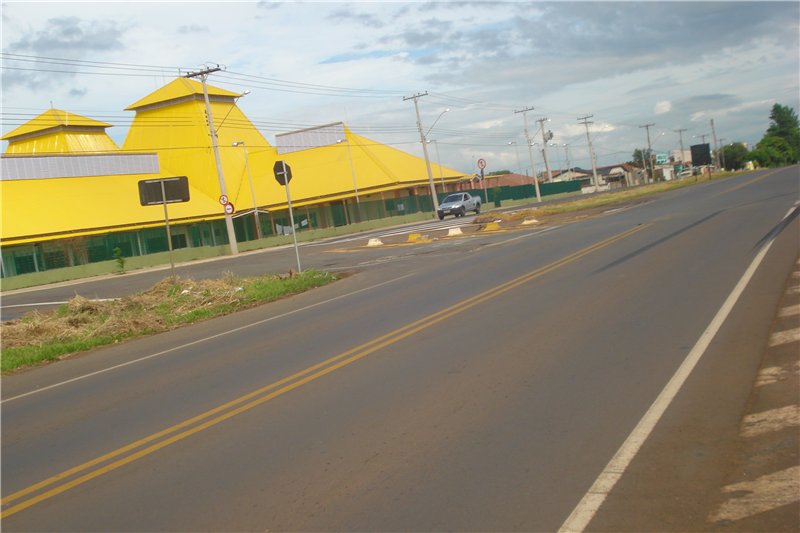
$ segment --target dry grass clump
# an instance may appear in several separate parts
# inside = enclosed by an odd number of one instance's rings
[[[290,270],[287,274],[238,279],[229,272],[223,273],[222,278],[196,281],[191,279],[173,281],[168,277],[148,290],[113,301],[99,301],[77,296],[56,310],[45,312],[34,311],[0,325],[0,348],[2,352],[2,371],[7,372],[21,366],[35,364],[40,361],[57,359],[64,354],[84,350],[125,339],[163,331],[202,319],[220,315],[326,284],[341,277],[311,270],[298,274]]]

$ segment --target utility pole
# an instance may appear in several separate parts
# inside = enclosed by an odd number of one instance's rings
[[[720,170],[724,169],[725,168],[724,147],[724,138],[720,138],[719,141],[720,147],[718,152],[720,155],[722,163],[722,167]]]
[[[189,78],[199,77],[202,84],[209,127],[215,159],[221,195],[227,196],[227,194],[221,161],[219,153],[217,134],[214,126],[207,88],[206,81],[209,74],[222,70],[218,64],[216,67],[203,69],[195,72],[192,72],[182,77]],[[231,215],[225,212],[225,219],[231,253],[233,255],[238,255],[238,247],[234,228]]]
[[[596,164],[592,145],[588,128],[588,125],[593,124],[593,122],[588,122],[587,119],[593,117],[593,115],[588,115],[584,117],[580,117],[576,120],[580,121],[583,120],[583,124],[585,125],[588,145],[589,149],[590,157],[592,165],[593,177],[596,189],[596,192],[599,192],[599,183],[596,168]]]
[[[402,101],[405,101],[413,99],[415,106],[419,130],[421,138],[421,142],[423,149],[429,180],[431,196],[434,213],[434,216],[438,210],[438,200],[437,198],[427,149],[427,145],[421,122],[418,106],[418,98],[429,95],[426,91],[424,94],[417,94],[411,97],[404,97]]]
[[[675,130],[673,131],[679,133],[680,144],[681,150],[681,161],[682,167],[685,163],[685,158],[684,147],[682,139],[682,132],[687,131],[686,129],[678,129],[680,130]]]
[[[569,144],[564,144],[567,162],[567,166],[569,174],[571,180],[573,175],[572,174],[570,162],[569,153],[568,148],[569,150]]]
[[[714,123],[713,119],[711,119],[710,122],[714,141],[715,151],[715,165],[718,169],[719,167],[719,157],[717,140],[715,132]]]
[[[544,117],[536,120],[540,124],[542,134],[544,149],[544,156],[548,179],[548,183],[552,183],[552,175],[550,163],[549,158],[549,154],[547,148],[547,143],[548,139],[544,130],[543,125],[545,122],[549,122],[549,118]]]
[[[656,125],[654,124],[647,124],[643,126],[638,126],[641,128],[646,128],[647,134],[647,159],[651,159],[651,145],[649,133],[649,127]],[[652,165],[652,161],[650,161],[650,165],[652,172],[651,177],[651,181],[654,177],[654,170]],[[645,167],[646,175],[647,177],[647,170]]]
[[[537,175],[536,174],[535,166],[530,137],[527,122],[526,115],[527,111],[533,110],[535,108],[532,106],[519,111],[514,110],[514,114],[522,112],[525,126],[526,143],[528,147],[529,155],[531,161],[533,177],[534,181],[537,200],[537,202],[541,202],[541,198]]]

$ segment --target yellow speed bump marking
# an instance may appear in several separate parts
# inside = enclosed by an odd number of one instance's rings
[[[73,475],[178,431],[182,431],[136,452],[81,476],[2,511],[0,518],[4,518],[31,506],[150,454],[158,450],[253,408],[329,373],[444,320],[469,309],[593,252],[623,239],[653,224],[638,226],[583,249],[510,281],[497,286],[464,301],[435,313],[357,347],[197,416],[59,474],[8,496],[0,500],[3,505],[39,490]],[[189,426],[204,420],[206,421],[189,429]],[[222,412],[240,404],[245,404],[226,412]]]

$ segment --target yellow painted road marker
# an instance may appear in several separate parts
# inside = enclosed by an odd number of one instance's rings
[[[497,296],[591,253],[625,238],[653,224],[648,224],[635,227],[556,261],[431,315],[297,373],[188,420],[64,472],[3,498],[0,503],[4,505],[75,474],[109,460],[215,415],[219,415],[201,424],[177,434],[157,443],[2,511],[0,518],[4,518],[147,455],[252,408],[312,381],[361,358]],[[249,400],[253,400],[224,414],[219,413]],[[253,399],[271,390],[273,391],[257,399]]]

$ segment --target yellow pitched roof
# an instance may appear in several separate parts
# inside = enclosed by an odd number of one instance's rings
[[[202,83],[186,78],[177,78],[168,84],[155,91],[144,98],[125,108],[126,111],[133,110],[150,105],[180,98],[196,94],[203,94]],[[207,90],[209,95],[238,97],[242,95],[233,92],[207,85]]]
[[[105,123],[57,109],[50,109],[37,117],[10,132],[1,138],[1,140],[8,140],[23,135],[45,130],[59,126],[90,126],[102,128],[111,127],[111,124]]]

